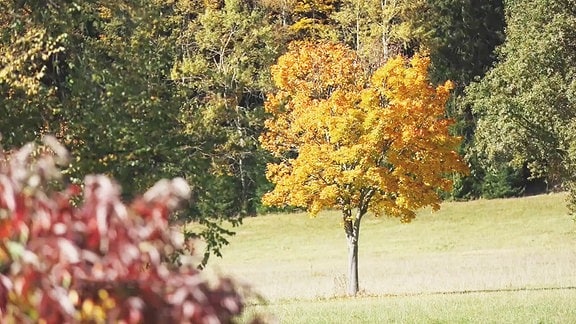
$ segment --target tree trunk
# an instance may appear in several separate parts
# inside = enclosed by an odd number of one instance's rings
[[[389,58],[390,54],[390,47],[389,40],[390,36],[391,22],[395,15],[396,14],[392,14],[392,17],[388,16],[384,17],[384,14],[383,14],[389,5],[396,5],[394,4],[389,4],[387,0],[381,0],[382,23],[382,33],[381,37],[383,54],[383,58],[384,62]]]
[[[348,295],[355,296],[359,290],[358,271],[358,242],[357,237],[347,237],[348,241],[348,250],[349,256],[348,261],[349,275],[348,273],[349,278],[348,283]]]
[[[358,268],[358,248],[361,214],[355,218],[351,218],[351,212],[344,212],[344,224],[348,246],[348,289],[347,293],[351,296],[355,296],[359,291]]]
[[[356,3],[356,49],[357,53],[360,53],[360,7],[359,0]]]

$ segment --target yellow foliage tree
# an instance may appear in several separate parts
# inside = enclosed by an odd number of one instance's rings
[[[439,190],[450,190],[452,184],[447,175],[468,170],[455,149],[461,140],[449,134],[450,120],[445,117],[445,105],[453,84],[449,81],[435,88],[428,79],[429,58],[424,54],[418,54],[409,60],[401,57],[391,59],[368,79],[362,70],[355,52],[340,44],[321,42],[297,42],[291,44],[287,53],[281,57],[271,71],[277,91],[267,97],[265,108],[271,116],[265,123],[266,130],[260,138],[263,147],[273,153],[278,162],[267,165],[267,177],[276,187],[262,198],[267,205],[287,205],[305,207],[313,216],[323,209],[336,208],[342,211],[342,218],[349,249],[349,294],[354,295],[358,292],[358,243],[361,219],[367,212],[396,216],[407,222],[415,217],[415,210],[428,205],[438,210],[440,201]]]

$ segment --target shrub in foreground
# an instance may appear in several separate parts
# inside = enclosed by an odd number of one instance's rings
[[[111,179],[100,175],[86,177],[83,188],[72,185],[58,191],[60,172],[56,165],[67,158],[67,151],[52,138],[46,138],[45,143],[50,149],[41,150],[30,145],[10,154],[0,152],[0,322],[15,323],[37,322],[52,323],[92,322],[153,323],[228,323],[243,310],[244,300],[237,287],[230,279],[222,278],[208,283],[194,266],[175,267],[163,261],[165,256],[179,250],[184,242],[181,233],[168,226],[169,215],[190,196],[190,190],[184,179],[162,180],[140,197],[125,205],[120,199],[120,189]]]

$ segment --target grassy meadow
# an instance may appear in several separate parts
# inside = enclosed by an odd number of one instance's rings
[[[361,296],[353,298],[345,298],[347,250],[339,212],[329,211],[312,218],[305,214],[289,214],[269,215],[246,219],[223,252],[223,258],[211,260],[210,269],[231,275],[262,295],[268,301],[251,306],[248,313],[259,312],[272,314],[269,321],[284,323],[375,323],[379,322],[472,323],[508,322],[523,323],[557,323],[576,322],[576,226],[566,212],[564,193],[523,198],[444,203],[438,212],[423,210],[411,224],[401,224],[398,219],[367,217],[363,221],[361,230],[359,264]]]

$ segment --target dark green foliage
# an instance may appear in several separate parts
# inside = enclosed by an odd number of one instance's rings
[[[489,199],[515,197],[522,195],[524,191],[524,179],[521,171],[515,170],[509,167],[506,167],[488,174],[484,177],[482,185],[482,196]]]
[[[496,58],[494,49],[504,41],[504,5],[502,0],[430,0],[429,5],[429,16],[423,22],[430,34],[423,44],[431,49],[431,56],[434,67],[432,73],[434,79],[439,80],[449,79],[455,81],[458,88],[457,93],[461,95],[461,90],[476,77],[482,77],[487,70],[491,67]]]
[[[576,89],[575,85],[576,67],[576,13],[573,9],[575,1],[522,0],[508,2],[507,13],[507,41],[499,50],[499,63],[480,81],[472,85],[467,91],[468,97],[478,118],[475,149],[486,164],[508,164],[515,167],[527,165],[533,176],[546,178],[549,188],[571,180],[574,174],[573,167],[574,128],[576,117]]]
[[[422,21],[426,34],[423,40],[423,46],[430,48],[433,67],[431,71],[432,78],[438,82],[448,79],[455,81],[454,99],[448,103],[448,114],[457,121],[453,132],[464,138],[460,152],[467,156],[471,174],[457,179],[452,195],[456,199],[479,197],[483,195],[482,184],[485,172],[476,157],[471,151],[476,125],[476,119],[472,112],[469,104],[462,99],[463,91],[466,86],[476,78],[481,78],[496,60],[495,48],[504,41],[504,5],[502,0],[482,0],[478,1],[462,0],[433,0],[428,2],[429,9],[427,18]]]
[[[483,182],[485,175],[484,170],[477,165],[477,160],[473,157],[468,157],[468,161],[470,166],[470,174],[465,176],[454,176],[453,183],[453,189],[449,196],[446,194],[446,198],[457,200],[464,200],[473,199],[477,198],[482,197],[483,189]]]
[[[12,5],[10,19],[21,27],[21,34],[11,35],[6,31],[2,49],[23,56],[23,61],[13,58],[11,62],[17,69],[1,81],[7,95],[2,97],[4,113],[0,126],[7,146],[14,147],[35,139],[42,133],[55,134],[73,152],[74,160],[66,172],[75,182],[88,173],[106,173],[114,176],[124,185],[124,196],[131,196],[167,174],[165,162],[174,160],[173,151],[182,144],[176,135],[181,131],[178,121],[179,104],[170,87],[169,77],[172,56],[169,38],[164,36],[163,21],[151,14],[161,7],[135,0],[115,2],[48,3],[26,2],[21,6]],[[36,56],[27,59],[24,53],[38,43],[54,42],[57,52],[41,48]],[[35,74],[27,84],[21,86],[14,81],[32,69]],[[29,33],[35,35],[20,49],[10,44],[26,38]]]

